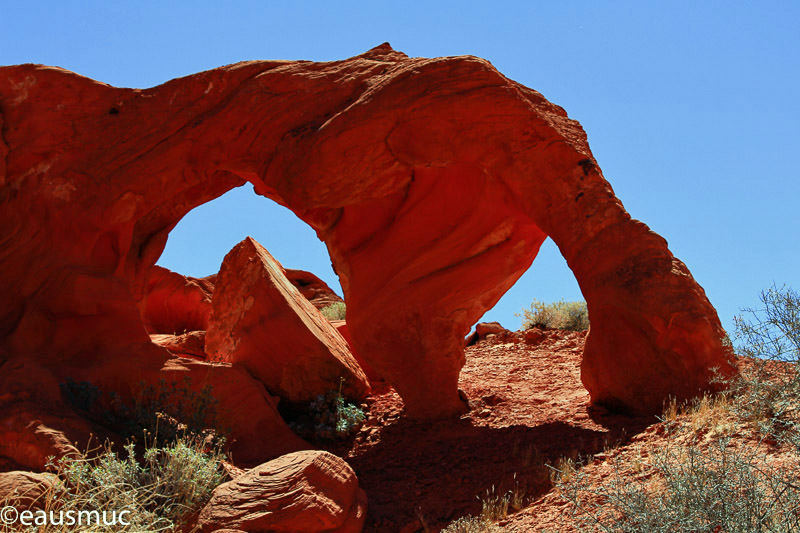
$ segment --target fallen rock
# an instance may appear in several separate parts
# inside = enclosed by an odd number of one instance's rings
[[[147,331],[152,334],[157,333],[178,335],[188,332],[207,329],[210,314],[215,275],[204,278],[187,277],[159,266],[154,266],[150,271],[145,295],[140,304],[142,311],[142,320]]]
[[[288,454],[259,466],[215,489],[210,500],[200,512],[198,523],[203,532],[211,532],[221,528],[242,530],[254,533],[273,531],[332,532],[361,532],[366,514],[366,497],[352,469],[343,459],[324,451],[304,451]]]
[[[206,359],[205,346],[206,331],[191,331],[180,335],[160,334],[151,334],[150,337],[153,343],[165,348],[171,353],[178,356],[186,356]]]
[[[255,240],[248,237],[226,255],[217,278],[205,349],[212,359],[243,366],[272,393],[291,402],[307,402],[340,386],[340,378],[344,381],[342,393],[351,398],[362,398],[370,388],[367,379],[352,354],[346,342],[331,324],[299,292],[287,279],[280,264]]]
[[[0,472],[0,503],[4,506],[12,506],[18,511],[30,509],[41,509],[45,507],[47,496],[58,484],[58,477],[52,474],[21,471]]]
[[[70,359],[89,366],[113,357],[139,358],[149,343],[137,304],[144,297],[148,277],[174,226],[189,211],[250,180],[259,194],[285,205],[311,226],[326,244],[347,300],[347,322],[355,350],[404,397],[408,417],[425,418],[452,416],[466,409],[457,392],[458,374],[464,363],[464,335],[529,267],[547,235],[552,238],[571,267],[587,301],[592,328],[586,343],[581,377],[593,401],[643,413],[659,412],[668,395],[681,399],[713,386],[713,366],[726,376],[735,372],[717,313],[684,264],[672,256],[665,240],[628,215],[595,161],[581,126],[540,94],[505,77],[488,62],[475,57],[411,58],[385,44],[345,61],[249,61],[200,73],[145,90],[116,88],[58,68],[32,64],[0,67],[0,225],[4,233],[0,270],[0,350],[61,365]]]

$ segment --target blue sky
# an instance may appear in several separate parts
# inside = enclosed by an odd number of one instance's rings
[[[385,41],[412,56],[475,55],[488,59],[505,75],[539,91],[582,123],[597,161],[629,212],[666,238],[673,253],[687,264],[718,310],[726,329],[741,307],[757,305],[758,292],[774,283],[800,288],[800,208],[800,149],[800,2],[487,2],[127,2],[2,2],[0,64],[31,62],[57,65],[117,86],[150,87],[175,77],[242,60],[257,59],[335,60],[353,56]],[[225,253],[247,234],[256,237],[287,267],[311,270],[338,288],[324,248],[311,231],[286,210],[242,188],[191,212],[173,232],[160,264],[189,275],[205,275],[216,271]],[[533,300],[581,299],[575,279],[549,240],[529,271],[485,318],[518,328],[517,312]]]

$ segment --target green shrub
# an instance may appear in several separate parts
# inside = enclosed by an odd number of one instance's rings
[[[209,449],[205,439],[184,433],[167,446],[146,446],[142,458],[138,460],[133,443],[124,446],[125,457],[118,456],[109,443],[93,457],[86,453],[78,457],[66,457],[49,464],[62,481],[57,489],[48,494],[44,503],[45,510],[56,512],[116,512],[129,511],[125,519],[131,524],[100,525],[82,531],[110,532],[177,531],[182,525],[183,520],[197,512],[208,500],[214,488],[226,479],[221,466],[223,455],[218,447]],[[34,530],[40,533],[62,531],[61,526],[50,526]]]
[[[346,316],[346,304],[343,302],[337,302],[332,304],[321,309],[321,313],[329,320],[345,320]]]
[[[530,329],[535,327],[576,331],[583,331],[589,328],[588,310],[585,302],[579,301],[567,302],[562,300],[554,303],[545,303],[534,299],[529,309],[523,309],[521,317],[523,318],[523,329]]]
[[[315,441],[333,440],[346,438],[358,431],[366,419],[366,415],[362,409],[346,401],[342,393],[344,379],[340,379],[339,389],[330,391],[323,395],[319,395],[306,406],[301,406],[299,414],[295,413],[291,418],[296,418],[289,425],[295,432],[308,439]]]

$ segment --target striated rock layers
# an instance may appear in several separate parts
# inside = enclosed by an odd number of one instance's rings
[[[217,531],[221,528],[234,528],[252,533],[279,531],[356,533],[361,531],[366,517],[366,497],[352,469],[343,459],[325,451],[304,451],[288,454],[259,466],[216,488],[210,500],[199,514],[198,525],[203,532]]]
[[[665,240],[628,215],[597,167],[580,125],[536,92],[506,78],[486,61],[475,57],[410,58],[384,44],[360,56],[336,62],[252,61],[218,68],[143,90],[116,88],[52,66],[23,65],[0,68],[0,352],[38,359],[55,368],[99,368],[112,358],[130,359],[129,372],[144,359],[163,358],[165,350],[150,343],[137,308],[171,228],[190,210],[250,180],[259,194],[285,205],[315,229],[328,248],[347,300],[347,323],[355,351],[400,391],[410,417],[444,417],[463,410],[456,383],[464,361],[463,340],[470,327],[529,267],[546,235],[553,238],[576,276],[587,302],[592,325],[583,357],[582,378],[594,401],[640,412],[657,411],[666,395],[689,396],[708,386],[711,366],[732,373],[717,314],[683,263],[672,256]]]

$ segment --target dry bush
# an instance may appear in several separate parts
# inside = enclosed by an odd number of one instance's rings
[[[336,302],[321,309],[320,311],[324,317],[330,320],[346,320],[346,304],[343,302]]]
[[[589,328],[588,312],[586,303],[582,301],[567,302],[562,300],[554,303],[546,303],[534,299],[529,309],[523,309],[521,317],[523,318],[522,327],[527,330],[535,327],[576,331],[583,331]]]
[[[55,518],[46,525],[33,526],[27,529],[18,523],[7,529],[0,527],[0,531],[25,531],[41,533],[53,533],[72,530],[97,533],[126,532],[171,532],[180,530],[185,519],[198,511],[207,502],[214,488],[226,479],[221,466],[223,456],[219,448],[208,449],[206,441],[197,437],[184,434],[168,445],[147,445],[140,460],[132,443],[124,447],[125,457],[120,456],[109,443],[99,450],[90,450],[77,457],[66,457],[49,464],[61,481],[45,495],[41,504],[42,510]],[[69,528],[68,516],[77,517],[79,513],[84,513],[83,525]],[[126,525],[111,519],[123,511],[128,511],[124,518]],[[107,514],[107,520],[93,518],[92,513],[101,518],[104,510]]]
[[[727,390],[715,396],[706,396],[680,407],[673,402],[667,404],[663,419],[668,430],[667,443],[651,450],[639,469],[632,449],[618,455],[612,462],[613,476],[594,484],[585,471],[565,462],[555,469],[554,481],[559,492],[571,504],[568,519],[573,527],[586,531],[662,532],[800,532],[800,324],[800,296],[790,289],[773,287],[761,294],[762,308],[747,311],[748,318],[737,318],[738,353],[750,358],[740,374],[730,382]],[[737,446],[734,436],[750,435],[749,443]]]

